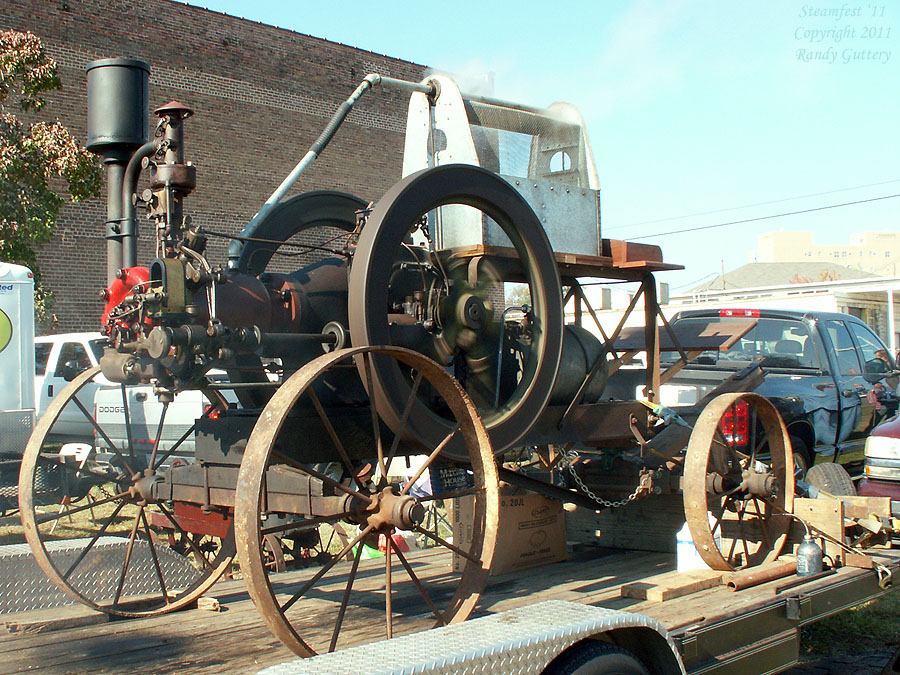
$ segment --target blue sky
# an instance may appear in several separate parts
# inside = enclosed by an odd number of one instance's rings
[[[603,236],[659,244],[667,261],[685,264],[686,271],[662,275],[676,289],[745,263],[759,232],[781,229],[813,230],[818,244],[841,244],[853,230],[900,230],[900,198],[663,237],[661,233],[896,194],[900,194],[900,2],[858,2],[665,0],[624,2],[472,2],[281,2],[273,0],[196,0],[193,4],[460,74],[493,72],[496,96],[537,106],[564,99],[580,107],[588,126],[602,188]]]

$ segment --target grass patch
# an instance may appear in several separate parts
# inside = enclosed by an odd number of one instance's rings
[[[802,629],[802,653],[826,656],[850,655],[876,651],[894,651],[900,643],[900,624],[897,619],[900,614],[900,594],[895,590],[878,599],[814,623]]]

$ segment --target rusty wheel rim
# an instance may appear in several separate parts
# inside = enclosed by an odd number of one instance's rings
[[[49,440],[63,411],[71,405],[92,424],[95,433],[111,435],[95,423],[89,411],[94,403],[80,401],[101,371],[97,366],[77,376],[56,396],[35,427],[24,452],[18,486],[20,512],[26,538],[41,570],[62,590],[77,601],[107,614],[126,617],[142,617],[170,612],[189,605],[210,588],[231,565],[234,554],[233,534],[229,534],[214,553],[202,554],[198,536],[183,531],[168,508],[161,504],[142,504],[126,491],[136,483],[110,466],[103,468],[58,461],[58,444]],[[162,518],[203,561],[191,576],[190,563],[152,530],[153,513]],[[110,440],[110,445],[122,465],[129,466],[133,463],[132,424],[123,402],[128,447],[119,447]],[[76,517],[80,536],[67,540],[71,553],[65,556],[57,550],[54,540],[63,538]],[[125,544],[123,550],[102,559],[99,549],[107,543]],[[153,456],[153,464],[160,467],[168,458],[169,452]],[[154,440],[161,440],[166,416],[162,415]],[[218,394],[206,391],[208,399],[226,405]],[[169,447],[174,453],[186,439],[187,434]]]
[[[344,630],[373,619],[382,626],[380,638],[465,620],[472,611],[487,580],[494,552],[499,510],[498,479],[489,437],[470,400],[456,381],[435,362],[411,350],[394,347],[356,347],[325,354],[303,367],[282,385],[265,408],[249,439],[238,478],[235,509],[235,528],[237,548],[250,595],[270,630],[297,654],[305,657],[340,647]],[[315,527],[319,522],[356,524],[339,552],[306,581],[288,584],[267,573],[258,541],[268,533],[262,513],[275,502],[263,487],[277,471],[293,470],[299,478],[323,476],[273,450],[287,414],[310,389],[318,377],[334,365],[351,358],[368,359],[375,357],[397,359],[418,372],[440,394],[458,421],[458,432],[471,452],[469,468],[475,486],[426,498],[409,495],[412,482],[404,488],[381,481],[350,480],[339,490],[332,484],[334,491],[360,503],[374,503],[386,492],[410,514],[425,500],[472,494],[474,501],[472,546],[460,548],[442,539],[437,543],[461,554],[464,566],[459,579],[442,575],[437,583],[420,579],[413,566],[390,536],[396,529],[396,522],[373,525],[375,518],[359,523],[342,511],[307,516],[305,523]],[[386,546],[384,561],[372,562],[380,568],[377,581],[366,581],[375,572],[367,567],[361,574],[362,544],[375,544],[374,534],[385,534]],[[384,443],[371,451],[379,466],[387,466],[397,450],[393,443]],[[448,443],[446,438],[434,450],[426,465],[434,463]],[[311,622],[304,603],[317,608],[316,619]],[[341,442],[333,440],[336,457],[348,454],[337,449]],[[331,596],[333,601],[323,608],[321,596]],[[373,426],[383,429],[383,423],[374,414]],[[396,439],[403,434],[402,428],[391,429]],[[403,613],[393,611],[399,602],[406,608]],[[422,528],[414,522],[411,529],[418,533]],[[346,474],[353,475],[356,468],[350,465]]]
[[[779,413],[765,397],[750,393],[732,393],[718,396],[703,410],[690,437],[686,455],[683,496],[686,520],[700,557],[713,569],[726,571],[758,565],[777,559],[789,533],[794,494],[793,463],[788,433]],[[746,430],[742,432],[739,420],[745,417],[742,407],[746,405]]]

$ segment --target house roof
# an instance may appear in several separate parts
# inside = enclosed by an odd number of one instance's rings
[[[872,278],[878,276],[858,269],[827,262],[787,262],[783,263],[749,263],[724,274],[724,286],[721,274],[693,288],[691,292],[715,290],[725,290],[786,285],[793,283],[802,283]]]

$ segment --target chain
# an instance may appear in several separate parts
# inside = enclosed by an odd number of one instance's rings
[[[608,500],[602,497],[597,496],[580,478],[574,468],[573,460],[579,456],[575,451],[570,451],[566,453],[564,461],[568,470],[579,489],[595,502],[606,508],[613,508],[625,505],[635,500],[644,489],[644,485],[640,482],[633,492],[628,496],[622,499],[615,501]]]

